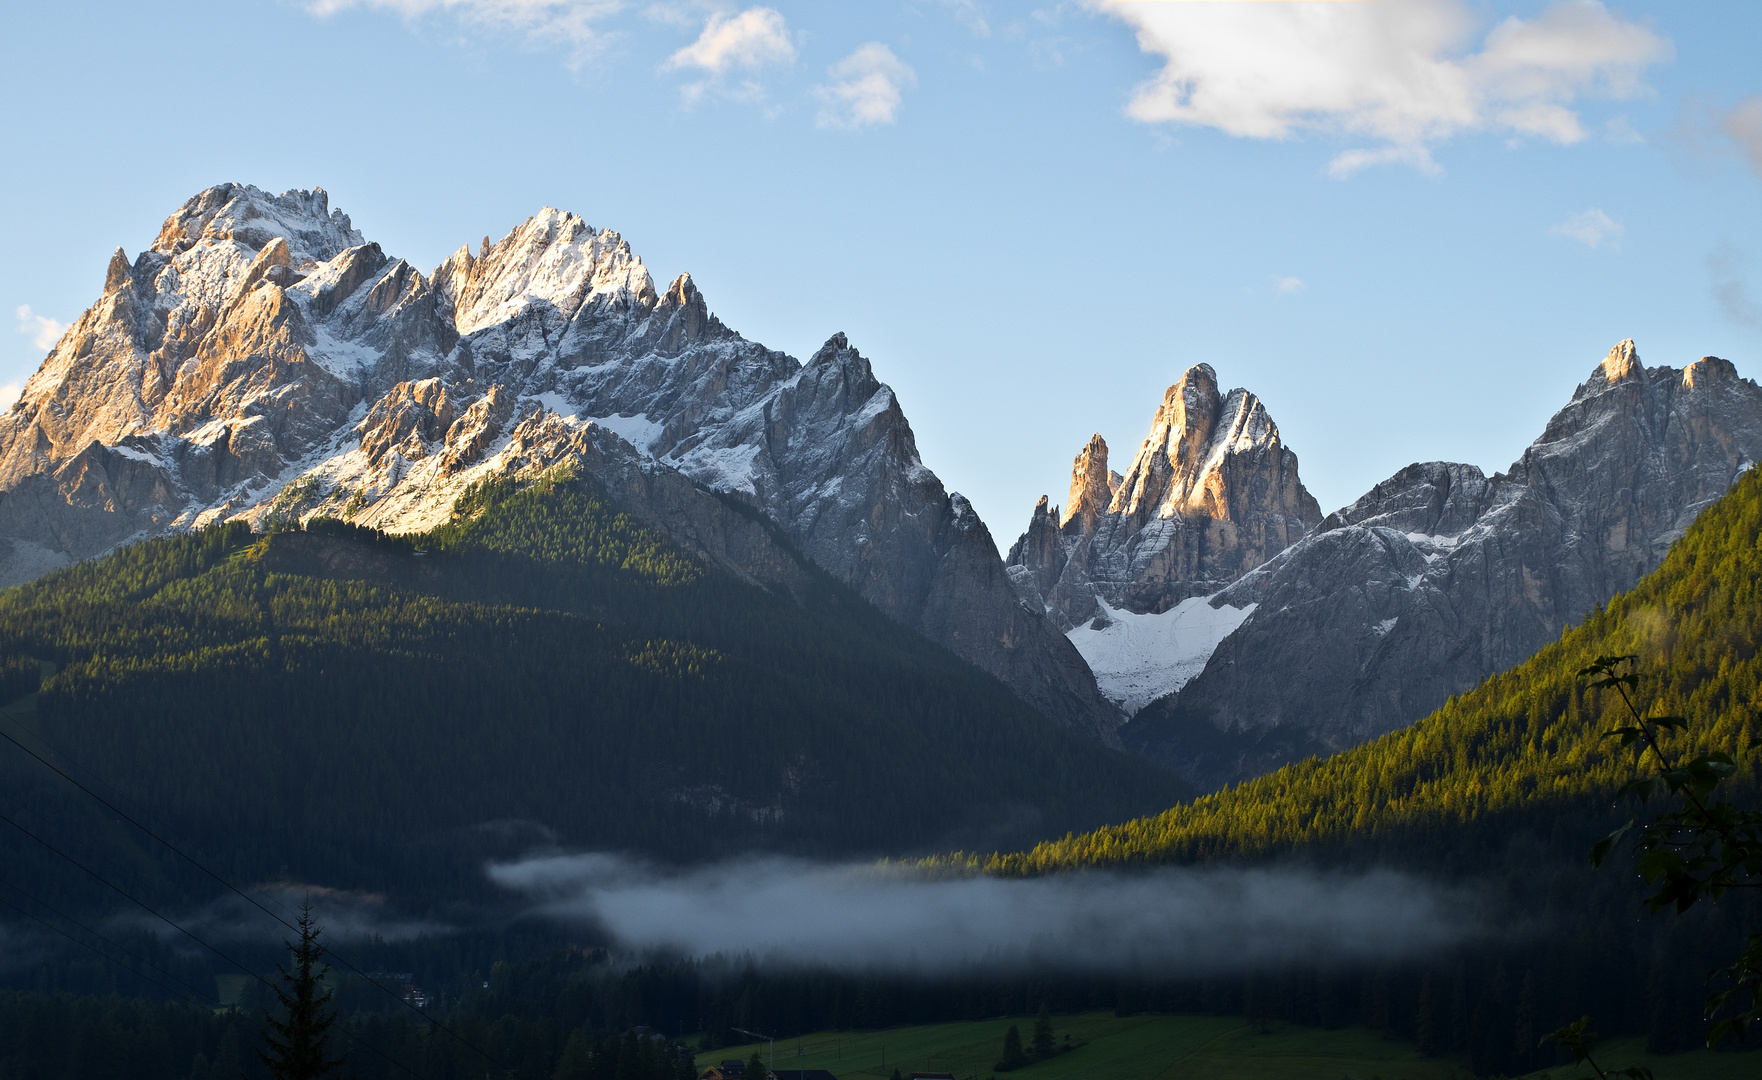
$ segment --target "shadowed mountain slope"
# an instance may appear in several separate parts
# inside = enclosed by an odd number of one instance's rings
[[[595,473],[555,469],[529,482],[504,477],[466,490],[456,519],[417,537],[394,537],[329,519],[261,536],[241,522],[133,545],[0,594],[0,651],[60,664],[35,701],[36,734],[57,756],[94,776],[243,882],[284,876],[429,904],[484,892],[483,859],[549,845],[623,850],[665,859],[717,856],[752,849],[836,856],[1060,834],[1163,804],[1174,794],[1166,774],[1036,715],[996,680],[898,624],[805,558],[757,510],[651,465],[645,474],[617,438],[603,436],[625,455]],[[47,817],[72,842],[157,880],[151,857],[6,747],[9,802],[66,809]],[[10,836],[7,856],[33,867],[44,856]],[[643,519],[659,505],[689,549]]]

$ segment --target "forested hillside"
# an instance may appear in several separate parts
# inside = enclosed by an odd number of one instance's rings
[[[1665,739],[1666,751],[1725,750],[1741,763],[1728,793],[1742,804],[1758,799],[1756,752],[1762,733],[1762,476],[1751,470],[1677,541],[1659,569],[1523,664],[1490,679],[1409,728],[1328,758],[1313,758],[1151,816],[1007,853],[937,857],[926,866],[1011,876],[1219,861],[1299,861],[1350,870],[1386,865],[1480,889],[1492,937],[1466,950],[1349,976],[1343,1008],[1348,1017],[1416,1039],[1426,1048],[1466,1053],[1478,1072],[1508,1072],[1547,1063],[1534,1047],[1537,1036],[1590,1011],[1603,1032],[1644,1031],[1655,1050],[1686,1049],[1705,1038],[1701,1010],[1708,972],[1733,961],[1745,935],[1762,927],[1762,902],[1743,889],[1682,915],[1645,915],[1645,889],[1620,850],[1598,872],[1586,860],[1592,843],[1642,808],[1615,795],[1636,772],[1632,755],[1601,736],[1627,721],[1613,693],[1592,690],[1578,672],[1600,654],[1634,654],[1641,678],[1636,700],[1654,715],[1685,715],[1690,727]],[[1297,961],[1262,986],[1266,1012],[1297,1019],[1316,1016],[1315,988],[1333,977]]]
[[[1521,665],[1496,676],[1414,725],[1342,754],[1307,760],[1150,817],[988,858],[983,865],[992,873],[1031,874],[1078,868],[1269,854],[1320,845],[1349,845],[1394,857],[1447,843],[1460,852],[1466,839],[1527,829],[1589,844],[1601,821],[1615,813],[1610,798],[1634,774],[1631,757],[1600,738],[1617,723],[1618,699],[1587,687],[1576,673],[1598,654],[1636,654],[1642,679],[1638,697],[1656,713],[1686,716],[1691,726],[1665,745],[1688,752],[1723,749],[1744,763],[1737,785],[1754,791],[1757,747],[1762,733],[1762,477],[1754,469],[1697,520],[1653,574]]]
[[[774,594],[706,568],[609,503],[588,479],[560,477],[525,486],[505,480],[470,492],[454,522],[425,536],[393,538],[333,521],[257,536],[241,524],[140,544],[0,594],[0,652],[58,665],[35,702],[36,732],[60,760],[155,818],[237,881],[279,878],[373,891],[426,905],[484,890],[482,860],[543,842],[689,859],[753,848],[840,855],[1027,840],[1142,813],[1179,795],[1165,775],[1043,719],[996,681],[902,627],[817,570],[796,596]],[[14,747],[0,746],[7,806],[147,889],[162,886],[148,849]],[[6,831],[0,849],[35,880],[91,891],[31,843]]]

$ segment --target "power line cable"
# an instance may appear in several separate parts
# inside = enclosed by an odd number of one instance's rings
[[[39,732],[30,732],[41,751],[34,750],[19,739],[17,735],[0,726],[0,737],[11,743],[27,755],[124,820],[188,861],[195,862],[174,843],[154,831],[115,804],[125,798],[102,777],[72,759],[65,759],[60,765],[50,758],[57,754]],[[271,901],[289,918],[278,918],[272,913],[268,913],[292,931],[298,928],[287,919],[293,917],[292,910],[271,897]],[[221,880],[211,871],[199,866],[209,876]],[[85,781],[73,775],[68,770],[83,774]],[[19,734],[24,733],[23,725],[14,725],[19,727]]]
[[[53,772],[174,853],[207,876],[291,931],[297,927],[178,847],[52,762],[25,745],[7,731],[0,729],[0,736]],[[431,1017],[415,1004],[364,972],[345,957],[327,947],[327,953],[338,963],[384,993],[500,1070],[511,1071],[508,1067],[445,1024]]]
[[[95,928],[87,925],[12,881],[0,879],[0,884],[30,901],[34,904],[78,928],[145,966],[155,970],[192,993],[206,1007],[210,1002],[201,991],[190,985],[158,963],[133,951]],[[19,911],[17,905],[8,905]]]
[[[210,1008],[211,1004],[192,987],[159,968],[160,972],[183,988],[181,991],[147,972],[138,970],[107,954],[89,942],[81,939],[35,914],[1,897],[0,904],[37,923],[47,929],[92,952],[101,958],[123,968],[131,974],[175,996],[179,996],[204,1009]],[[51,911],[122,952],[152,967],[152,964],[89,927],[44,904]],[[6,881],[6,886],[38,903],[43,902]]]
[[[104,885],[246,974],[274,992],[278,988],[240,961],[230,956],[82,863],[1,812],[0,819]],[[335,1028],[354,1042],[419,1080],[421,1075],[344,1026]]]

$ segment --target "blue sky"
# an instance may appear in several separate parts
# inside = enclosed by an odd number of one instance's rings
[[[1762,3],[1414,0],[1319,3],[647,3],[606,0],[193,0],[117,5],[69,0],[0,12],[1,209],[0,383],[20,383],[47,353],[44,337],[96,299],[112,248],[138,253],[181,200],[228,179],[271,189],[323,186],[371,240],[424,268],[553,204],[623,233],[661,282],[688,270],[729,326],[801,358],[842,329],[900,394],[928,465],[973,501],[1006,548],[1043,492],[1062,502],[1072,456],[1099,430],[1123,470],[1166,386],[1197,361],[1262,396],[1325,510],[1335,508],[1410,461],[1443,458],[1505,468],[1615,341],[1631,336],[1650,365],[1721,354],[1753,378],[1762,372]]]

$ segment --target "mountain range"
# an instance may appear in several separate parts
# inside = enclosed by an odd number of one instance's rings
[[[1170,388],[1126,477],[1107,473],[1105,444],[1098,435],[1077,455],[1066,507],[1059,512],[1042,499],[1008,558],[1011,577],[1078,643],[1109,695],[1134,714],[1121,731],[1126,744],[1204,788],[1216,788],[1311,754],[1330,754],[1404,726],[1530,655],[1658,566],[1672,542],[1762,454],[1762,391],[1724,359],[1706,356],[1682,369],[1643,366],[1632,340],[1616,345],[1512,467],[1489,477],[1474,465],[1441,461],[1411,464],[1346,507],[1322,517],[1298,477],[1298,462],[1257,397],[1240,388],[1221,396],[1211,367],[1195,366]]]
[[[16,583],[131,541],[220,521],[329,516],[404,533],[444,523],[458,494],[484,478],[553,467],[579,454],[579,431],[589,425],[617,434],[646,464],[734,498],[781,526],[795,548],[891,616],[1003,681],[1044,714],[1117,745],[1118,712],[1098,694],[1082,657],[1045,617],[1018,601],[984,523],[923,464],[899,402],[842,334],[833,336],[806,364],[742,338],[715,318],[687,274],[660,291],[620,235],[548,207],[475,254],[463,247],[426,275],[367,241],[322,190],[270,193],[226,183],[189,199],[131,262],[120,248],[109,263],[101,298],[73,323],[0,423],[0,580]]]
[[[97,302],[71,326],[0,421],[0,580],[16,584],[133,542],[231,520],[267,529],[331,518],[392,534],[425,534],[452,522],[458,498],[484,483],[570,470],[696,560],[762,589],[801,590],[805,568],[826,572],[897,622],[998,679],[1040,714],[1112,747],[1125,747],[1208,789],[1310,754],[1341,750],[1406,724],[1526,657],[1658,565],[1670,543],[1762,453],[1762,390],[1714,356],[1680,369],[1643,366],[1631,340],[1615,347],[1518,461],[1495,476],[1460,462],[1415,463],[1330,515],[1317,504],[1263,399],[1242,387],[1223,391],[1211,365],[1193,366],[1168,389],[1124,474],[1097,435],[1077,454],[1064,507],[1042,499],[1005,559],[970,504],[923,464],[899,400],[841,333],[803,363],[742,337],[715,317],[687,274],[660,289],[620,235],[548,207],[496,240],[461,248],[427,274],[380,251],[318,190],[280,193],[225,183],[190,198],[133,259],[117,250]]]
[[[550,209],[423,274],[368,242],[322,193],[219,185],[186,202],[137,257],[113,256],[99,300],[69,328],[0,425],[0,730],[32,753],[0,753],[1,857],[31,916],[116,918],[112,890],[204,923],[228,918],[210,879],[169,855],[168,841],[236,883],[364,905],[413,940],[373,943],[388,964],[452,973],[461,1000],[499,1005],[517,961],[569,1003],[523,1009],[540,1026],[577,1007],[581,943],[515,930],[467,949],[454,938],[515,914],[485,865],[526,856],[594,852],[662,868],[755,852],[839,859],[965,849],[921,864],[942,878],[1215,863],[1275,881],[1285,860],[1340,874],[1403,872],[1459,890],[1463,917],[1487,931],[1452,949],[1344,971],[1303,955],[1221,976],[1146,969],[1078,980],[1010,970],[1003,983],[1088,1008],[1224,1011],[1326,1026],[1360,1022],[1498,1076],[1550,1065],[1536,1034],[1583,1013],[1670,1051],[1700,1039],[1700,978],[1759,916],[1748,896],[1635,930],[1633,875],[1591,873],[1581,853],[1619,817],[1610,801],[1633,764],[1601,738],[1612,716],[1575,673],[1598,652],[1638,654],[1645,700],[1690,718],[1681,747],[1744,753],[1758,734],[1757,536],[1762,533],[1762,391],[1721,358],[1647,369],[1630,340],[1613,348],[1509,470],[1417,462],[1331,514],[1311,495],[1265,401],[1197,364],[1168,388],[1124,473],[1098,435],[1077,453],[1064,506],[1043,497],[1005,559],[970,505],[924,466],[899,401],[842,334],[802,364],[724,327],[686,275],[660,291],[619,235]],[[931,1019],[991,1014],[989,974],[942,987],[778,970],[706,1007],[679,963],[626,971],[673,990],[625,992],[615,1025],[759,1024],[756,1001],[845,995],[866,1025],[881,993]],[[59,942],[1,975],[50,989],[117,990]],[[42,766],[45,761],[105,795],[107,808]],[[1732,788],[1752,800],[1755,774],[1746,757]],[[128,807],[157,832],[132,831],[110,808]],[[779,861],[735,860],[759,882]]]

